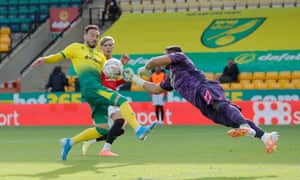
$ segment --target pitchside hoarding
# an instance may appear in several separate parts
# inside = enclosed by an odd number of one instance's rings
[[[75,103],[79,103],[86,101],[81,97],[81,93],[76,92],[54,93],[45,93],[35,92],[33,93],[0,93],[0,104],[56,104]],[[288,89],[284,90],[231,90],[225,91],[225,94],[228,99],[232,101],[296,101],[300,100],[300,91],[296,89]],[[145,91],[121,91],[121,94],[127,98],[131,102],[151,102],[149,94]],[[168,92],[165,98],[165,102],[185,102],[186,100],[180,96],[177,92],[173,91],[172,92]]]
[[[85,103],[71,104],[28,104],[24,105],[16,104],[0,104],[0,126],[59,126],[82,125],[92,125],[92,122],[89,105]],[[300,101],[256,101],[258,102],[247,101],[243,102],[235,102],[243,109],[243,113],[247,119],[248,118],[261,125],[300,125]],[[178,102],[174,103],[165,103],[165,118],[164,125],[213,125],[214,123],[202,115],[201,115],[200,111],[190,104],[186,102]],[[137,119],[142,124],[148,124],[156,120],[153,104],[149,102],[138,102],[136,103],[131,103]]]

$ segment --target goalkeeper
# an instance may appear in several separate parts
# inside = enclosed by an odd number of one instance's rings
[[[106,60],[104,56],[96,47],[99,39],[100,31],[97,25],[87,25],[84,30],[84,43],[73,43],[66,47],[65,49],[58,53],[36,59],[32,64],[31,67],[45,63],[55,63],[65,59],[69,59],[71,60],[75,71],[78,76],[82,95],[89,104],[92,110],[92,116],[94,123],[94,127],[85,130],[71,138],[65,138],[61,139],[62,149],[61,156],[62,160],[66,160],[69,152],[72,146],[80,142],[96,139],[106,135],[108,131],[107,118],[107,109],[109,105],[119,106],[121,114],[128,123],[135,131],[136,136],[141,140],[144,140],[146,136],[156,124],[154,123],[148,126],[141,126],[136,119],[132,109],[126,98],[117,92],[103,86],[100,77],[101,71]]]
[[[170,77],[159,84],[156,84],[143,80],[135,75],[131,69],[125,69],[124,74],[124,79],[128,81],[133,81],[144,88],[151,93],[161,93],[164,91],[171,91],[174,89],[188,101],[200,110],[202,114],[216,123],[234,128],[228,131],[228,135],[233,137],[248,136],[255,137],[261,139],[266,146],[266,153],[272,153],[276,148],[276,143],[279,136],[278,132],[271,132],[269,133],[265,132],[250,120],[245,119],[241,113],[241,109],[236,105],[227,100],[225,96],[224,91],[218,82],[206,79],[204,73],[196,68],[193,63],[183,52],[182,48],[179,46],[170,46],[165,49],[165,55],[153,58],[143,67],[139,69],[139,75],[149,74],[149,71],[157,66],[166,66],[170,71]]]

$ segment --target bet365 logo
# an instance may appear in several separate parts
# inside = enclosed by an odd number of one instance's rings
[[[202,35],[201,40],[203,45],[204,45],[211,48],[216,48],[229,45],[235,43],[240,40],[246,37],[252,33],[264,22],[265,18],[244,18],[240,19],[223,19],[213,20],[213,21],[207,28]]]

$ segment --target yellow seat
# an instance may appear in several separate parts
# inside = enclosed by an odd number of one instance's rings
[[[254,84],[252,83],[243,83],[242,86],[243,89],[247,90],[248,88],[248,90],[251,89],[255,89]]]
[[[278,79],[291,79],[291,71],[280,71],[278,74]]]
[[[214,80],[214,73],[205,73],[205,77],[210,80]]]
[[[292,71],[291,78],[294,79],[300,79],[300,71]]]
[[[239,90],[243,89],[242,84],[240,83],[230,83],[230,89],[235,90]]]
[[[230,90],[230,84],[228,83],[221,83],[222,88],[225,90]]]
[[[300,84],[300,79],[291,79],[291,83],[295,83],[296,85],[296,83]]]
[[[0,43],[0,52],[9,52],[10,48],[11,47],[7,44],[4,44]]]
[[[281,89],[281,84],[275,81],[276,82],[271,83],[267,83],[266,81],[266,83],[269,89]]]
[[[260,79],[256,79],[252,80],[252,83],[255,84],[259,83],[263,83],[264,81]]]
[[[281,83],[281,88],[286,89],[294,89],[295,88],[295,84],[290,82],[285,82],[287,83]]]
[[[278,82],[274,79],[267,79],[266,78],[265,83],[269,84]]]
[[[282,83],[280,84],[285,83],[289,83],[291,81],[287,79],[280,79],[279,78],[278,83]]]
[[[11,33],[11,29],[8,27],[1,27],[0,30],[0,34],[1,34],[4,35],[2,34],[10,35]]]
[[[252,72],[241,72],[238,77],[238,78],[240,81],[243,80],[252,80]]]
[[[278,72],[276,71],[268,71],[270,72],[266,72],[265,78],[266,80],[270,79],[277,80],[278,78]]]
[[[251,80],[243,79],[244,80],[240,80],[241,85],[242,84],[247,83],[251,83]]]
[[[294,81],[290,82],[293,84],[295,88],[300,89],[300,80],[299,78],[299,82]]]
[[[253,80],[265,80],[265,72],[257,72],[259,71],[253,73],[253,78],[252,76]]]
[[[3,44],[8,44],[9,47],[11,44],[11,40],[10,36],[6,35],[1,35],[0,38],[0,43]]]
[[[254,88],[257,89],[268,89],[268,85],[266,83],[262,82],[254,82],[256,83],[252,83],[254,84]]]

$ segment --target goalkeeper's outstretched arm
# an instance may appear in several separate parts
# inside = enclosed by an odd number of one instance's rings
[[[160,87],[159,84],[155,84],[151,82],[147,81],[145,81],[142,87],[145,89],[149,92],[155,94],[159,94],[165,91],[165,90]]]
[[[123,75],[123,79],[126,81],[133,82],[147,90],[149,92],[155,94],[159,94],[165,91],[165,90],[160,87],[159,84],[157,84],[147,81],[144,80],[138,76],[134,74],[133,70],[129,68],[128,68],[124,70]]]

